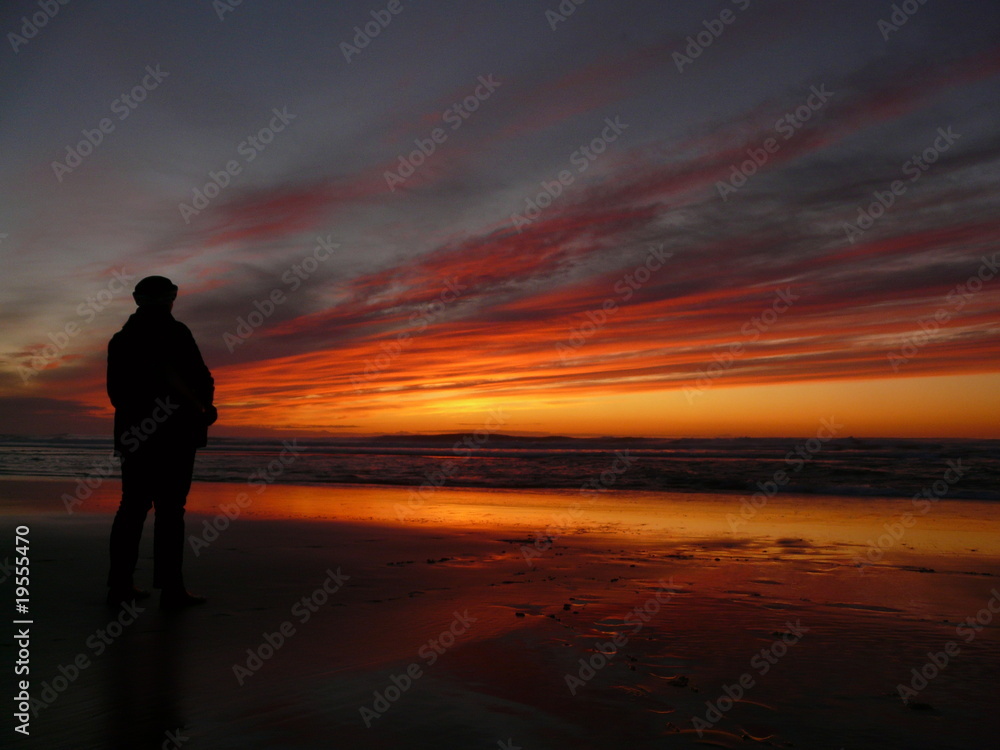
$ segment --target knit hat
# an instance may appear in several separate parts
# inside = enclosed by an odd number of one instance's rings
[[[159,276],[150,276],[144,278],[137,283],[133,293],[133,297],[138,306],[153,305],[167,305],[176,299],[178,287],[165,277]]]

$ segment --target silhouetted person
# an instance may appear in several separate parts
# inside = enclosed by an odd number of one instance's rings
[[[114,408],[114,449],[122,464],[122,499],[111,530],[108,604],[116,605],[149,595],[132,584],[144,521],[150,507],[155,508],[154,541],[154,586],[161,589],[161,606],[174,607],[202,603],[206,599],[187,593],[182,574],[185,501],[191,485],[195,451],[207,444],[207,427],[218,418],[213,402],[215,384],[189,329],[170,315],[178,288],[166,277],[152,276],[140,280],[132,294],[138,308],[108,345],[107,391]]]

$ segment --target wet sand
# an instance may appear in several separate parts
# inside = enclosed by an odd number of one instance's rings
[[[17,523],[31,528],[31,694],[49,703],[32,718],[29,739],[5,729],[4,746],[30,748],[330,748],[624,748],[768,746],[806,748],[970,748],[994,746],[1000,723],[993,708],[1000,665],[1000,519],[991,503],[941,500],[906,527],[892,525],[915,507],[909,500],[776,496],[741,524],[739,496],[602,493],[593,503],[576,493],[439,490],[418,505],[405,488],[268,486],[262,493],[234,484],[195,484],[189,505],[188,533],[205,543],[185,552],[189,587],[210,597],[208,605],[173,615],[160,612],[154,598],[118,618],[103,603],[107,534],[120,485],[109,480],[67,514],[61,497],[76,485],[68,481],[0,479],[6,551]],[[151,521],[147,529],[136,582],[147,587],[151,578]],[[4,670],[11,674],[14,651],[4,638]],[[10,577],[1,586],[7,603],[15,597]],[[897,686],[917,687],[904,705]]]

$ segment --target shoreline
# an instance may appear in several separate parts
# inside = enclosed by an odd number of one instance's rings
[[[750,497],[755,493],[748,490],[725,488],[690,488],[664,489],[604,487],[596,490],[587,489],[610,497],[617,496],[625,497],[636,496],[662,499],[681,498],[691,496],[729,498]],[[877,492],[859,493],[829,491],[806,491],[794,488],[779,490],[768,496],[768,500],[786,498],[823,501],[832,499],[857,502],[891,502],[908,501],[918,497],[928,497],[927,492],[890,494]],[[266,487],[335,491],[348,490],[367,492],[378,491],[393,493],[416,491],[417,487],[409,483],[384,483],[283,481],[266,483]],[[555,495],[568,496],[585,494],[583,488],[565,487],[505,487],[493,485],[448,484],[435,487],[431,492],[455,492],[493,494]],[[0,488],[6,483],[62,483],[72,486],[93,476],[89,475],[58,476],[23,474],[0,474]],[[245,479],[236,480],[218,479],[194,479],[190,496],[195,496],[198,488],[254,486]],[[940,495],[938,499],[948,503],[963,502],[992,504],[997,502],[996,498],[967,496],[959,492]],[[101,485],[109,483],[120,487],[121,480],[119,476],[93,478]]]
[[[858,567],[850,559],[881,519],[842,501],[797,508],[777,500],[760,510],[748,533],[734,534],[724,525],[733,498],[684,498],[667,505],[638,496],[593,505],[587,514],[546,537],[545,526],[577,493],[444,492],[409,523],[392,519],[398,493],[370,487],[370,493],[275,484],[204,548],[184,550],[189,588],[209,596],[209,603],[169,618],[150,599],[107,645],[95,634],[109,631],[112,615],[102,604],[109,512],[21,514],[3,511],[7,520],[30,524],[32,544],[32,691],[52,684],[82,653],[90,664],[32,722],[32,737],[16,747],[109,747],[112,735],[125,747],[161,747],[169,731],[181,730],[185,748],[329,747],[332,742],[372,748],[496,747],[499,741],[526,748],[745,746],[744,735],[784,748],[953,748],[979,746],[1000,729],[989,709],[1000,652],[1000,616],[969,635],[966,618],[988,609],[1000,584],[1000,523],[988,502],[942,505],[913,528],[875,565]],[[189,536],[218,515],[219,502],[232,502],[232,487],[204,482],[191,492],[199,510],[188,512]],[[897,690],[952,640],[959,652],[906,705]],[[53,496],[51,481],[4,485],[27,500]],[[147,522],[136,583],[149,584],[152,522]],[[114,501],[117,485],[109,480],[99,488],[98,504]],[[273,518],[265,503],[298,517]],[[316,517],[323,505],[338,518]]]
[[[912,497],[945,483],[950,497],[1000,501],[1000,441],[900,440],[825,442],[816,438],[800,441],[794,446],[782,440],[757,439],[710,441],[715,447],[700,445],[646,448],[604,440],[600,450],[586,450],[543,442],[545,447],[529,449],[491,444],[451,451],[447,445],[422,444],[427,438],[413,438],[414,444],[393,446],[377,440],[364,450],[351,452],[322,441],[306,444],[240,442],[198,452],[194,478],[207,482],[359,487],[372,486],[426,488],[437,485],[473,490],[615,489],[642,492],[748,494],[786,492],[812,496]],[[115,475],[118,463],[90,445],[42,441],[38,445],[9,448],[0,461],[3,476],[16,477],[42,470],[76,481],[97,482]]]

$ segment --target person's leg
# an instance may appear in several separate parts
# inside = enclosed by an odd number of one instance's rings
[[[195,449],[184,447],[165,451],[160,469],[160,491],[154,495],[155,516],[154,529],[154,586],[170,592],[181,592],[185,590],[182,571],[184,540],[184,516],[186,499],[191,485],[195,453]]]
[[[151,481],[154,477],[146,457],[139,454],[132,454],[122,458],[122,498],[113,522],[110,538],[110,563],[107,583],[112,592],[123,594],[133,591],[133,579],[145,517],[152,504]]]

